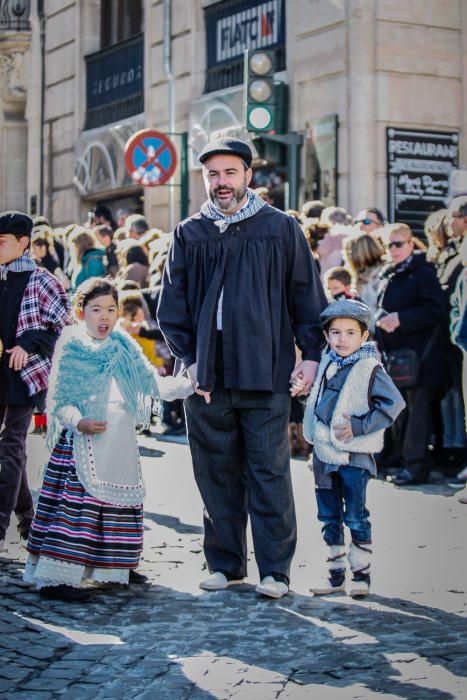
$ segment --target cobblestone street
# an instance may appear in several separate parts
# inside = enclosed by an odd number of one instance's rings
[[[292,592],[277,602],[258,597],[254,590],[258,575],[252,556],[248,583],[226,592],[206,593],[197,588],[203,572],[201,503],[192,474],[188,449],[185,445],[159,441],[153,437],[140,439],[148,495],[145,504],[145,549],[140,571],[148,576],[150,585],[96,591],[89,604],[67,604],[44,600],[21,582],[26,551],[19,545],[15,523],[10,527],[6,551],[1,554],[0,663],[0,697],[39,700],[65,696],[67,700],[125,698],[165,700],[223,698],[268,700],[306,698],[338,700],[375,697],[444,700],[467,697],[466,670],[466,510],[450,489],[440,484],[401,490],[379,481],[371,481],[368,498],[374,531],[373,593],[365,600],[353,600],[344,596],[317,598],[308,592],[314,576],[319,573],[325,556],[315,511],[313,479],[304,462],[293,461],[293,475],[299,527],[299,541],[292,572]],[[44,440],[33,436],[29,443],[31,486],[37,490],[41,465],[45,459]]]

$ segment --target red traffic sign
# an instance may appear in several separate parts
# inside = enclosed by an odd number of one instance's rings
[[[164,133],[148,128],[135,133],[128,141],[125,147],[125,163],[127,171],[135,183],[145,186],[156,186],[164,184],[173,176],[177,163],[177,156],[175,148],[172,142]]]

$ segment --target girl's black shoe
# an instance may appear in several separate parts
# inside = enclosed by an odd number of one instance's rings
[[[41,596],[50,599],[60,600],[66,602],[83,602],[91,598],[91,591],[85,590],[62,584],[63,585],[51,586],[45,586],[41,588],[39,592]]]
[[[129,583],[132,584],[143,584],[148,582],[148,578],[144,575],[139,573],[132,569],[131,569],[129,573]]]

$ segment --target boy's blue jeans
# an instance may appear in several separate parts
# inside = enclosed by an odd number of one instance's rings
[[[366,488],[371,474],[365,469],[349,466],[341,466],[337,472],[332,473],[332,489],[316,488],[316,495],[318,510],[318,518],[323,524],[322,530],[325,542],[330,545],[344,545],[344,522],[350,530],[353,541],[357,543],[371,543],[371,525],[369,521],[369,512],[366,506]]]

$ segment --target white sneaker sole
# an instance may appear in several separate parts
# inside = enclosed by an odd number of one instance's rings
[[[314,595],[331,595],[331,594],[344,592],[345,594],[345,585],[342,585],[342,586],[330,588],[325,588],[313,587],[309,589]]]
[[[353,598],[356,597],[363,597],[368,596],[370,592],[369,588],[360,588],[354,587],[349,589],[348,595]]]
[[[224,590],[232,586],[244,583],[244,579],[235,579],[222,584],[206,582],[201,582],[198,587],[203,590],[209,591],[213,591]]]
[[[258,594],[275,599],[279,599],[283,597],[289,593],[289,587],[285,590],[281,589],[282,590],[276,590],[267,586],[263,586],[261,584],[257,585],[255,590]]]

